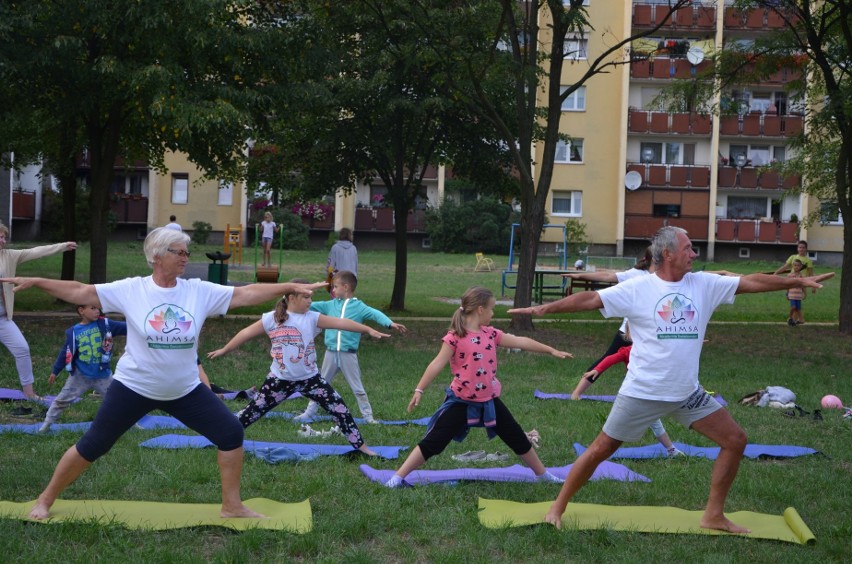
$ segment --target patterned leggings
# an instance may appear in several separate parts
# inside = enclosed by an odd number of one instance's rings
[[[318,374],[306,380],[290,381],[277,378],[270,374],[262,385],[254,399],[244,408],[238,412],[237,417],[244,428],[249,426],[278,405],[293,393],[298,392],[309,399],[317,403],[331,415],[345,437],[356,449],[361,447],[364,443],[362,436],[350,412],[341,396]]]

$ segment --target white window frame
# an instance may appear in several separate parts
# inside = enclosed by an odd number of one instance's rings
[[[553,163],[566,164],[584,164],[584,140],[580,138],[573,138],[568,142],[561,140],[558,141]],[[572,145],[578,149],[580,160],[571,159]]]
[[[586,111],[586,86],[581,86],[564,99],[561,105],[561,111],[566,112],[581,112]],[[561,93],[564,93],[569,87],[564,85],[561,89]]]
[[[588,38],[584,35],[573,35],[565,38],[563,46],[564,60],[588,60]]]
[[[185,173],[172,173],[171,198],[171,204],[188,204],[189,179],[189,175]]]
[[[221,179],[218,186],[217,205],[222,206],[229,206],[233,205],[233,190],[234,186],[233,182],[229,182]]]
[[[551,196],[551,215],[557,217],[582,217],[582,191],[578,190],[553,190]],[[557,201],[566,201],[570,203],[570,212],[559,211],[555,211],[555,205]]]

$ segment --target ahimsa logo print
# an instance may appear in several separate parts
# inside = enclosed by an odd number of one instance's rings
[[[698,313],[692,300],[681,294],[669,294],[661,299],[655,307],[657,330],[657,339],[698,339],[699,335],[698,318]]]
[[[147,339],[149,348],[158,349],[181,349],[192,348],[195,340],[195,334],[192,316],[180,307],[172,304],[164,304],[153,309],[146,320],[146,327]]]

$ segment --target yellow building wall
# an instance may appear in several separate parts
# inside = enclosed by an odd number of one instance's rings
[[[231,192],[231,203],[223,205],[219,203],[219,182],[215,180],[200,181],[203,175],[202,171],[183,154],[170,152],[165,155],[165,162],[168,173],[163,175],[152,170],[150,178],[148,228],[156,228],[169,222],[170,215],[175,215],[177,222],[186,230],[191,230],[194,222],[203,221],[211,224],[214,232],[223,232],[228,224],[235,226],[245,223],[245,198],[242,184],[235,185]],[[187,203],[183,204],[172,203],[172,179],[174,174],[187,174],[189,183]]]
[[[560,122],[560,132],[584,140],[583,164],[555,164],[546,211],[550,223],[564,223],[569,217],[553,215],[552,210],[552,191],[557,190],[579,190],[583,192],[582,215],[576,219],[585,224],[588,242],[610,245],[620,239],[619,226],[624,224],[619,213],[624,172],[623,141],[626,135],[626,96],[625,77],[628,67],[624,65],[608,69],[608,73],[596,75],[586,82],[586,111],[563,112]],[[588,64],[610,46],[624,37],[625,13],[623,2],[594,2],[588,6],[590,20],[595,26],[595,31],[587,30],[588,56],[586,60],[566,60],[563,69],[561,84],[565,86],[576,83],[588,69]],[[547,230],[542,239],[551,243],[556,236],[562,237],[554,230]],[[536,164],[542,161],[543,142],[536,146]],[[546,102],[547,92],[543,91],[539,100],[542,105]],[[546,20],[541,23],[541,30],[549,29]],[[549,43],[551,37],[542,35],[543,42]],[[541,15],[548,16],[545,9]]]

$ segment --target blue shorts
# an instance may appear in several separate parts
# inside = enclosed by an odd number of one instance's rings
[[[262,242],[264,245],[272,243],[273,239],[272,237],[262,237]]]
[[[800,310],[801,308],[802,300],[789,300],[791,309]]]

